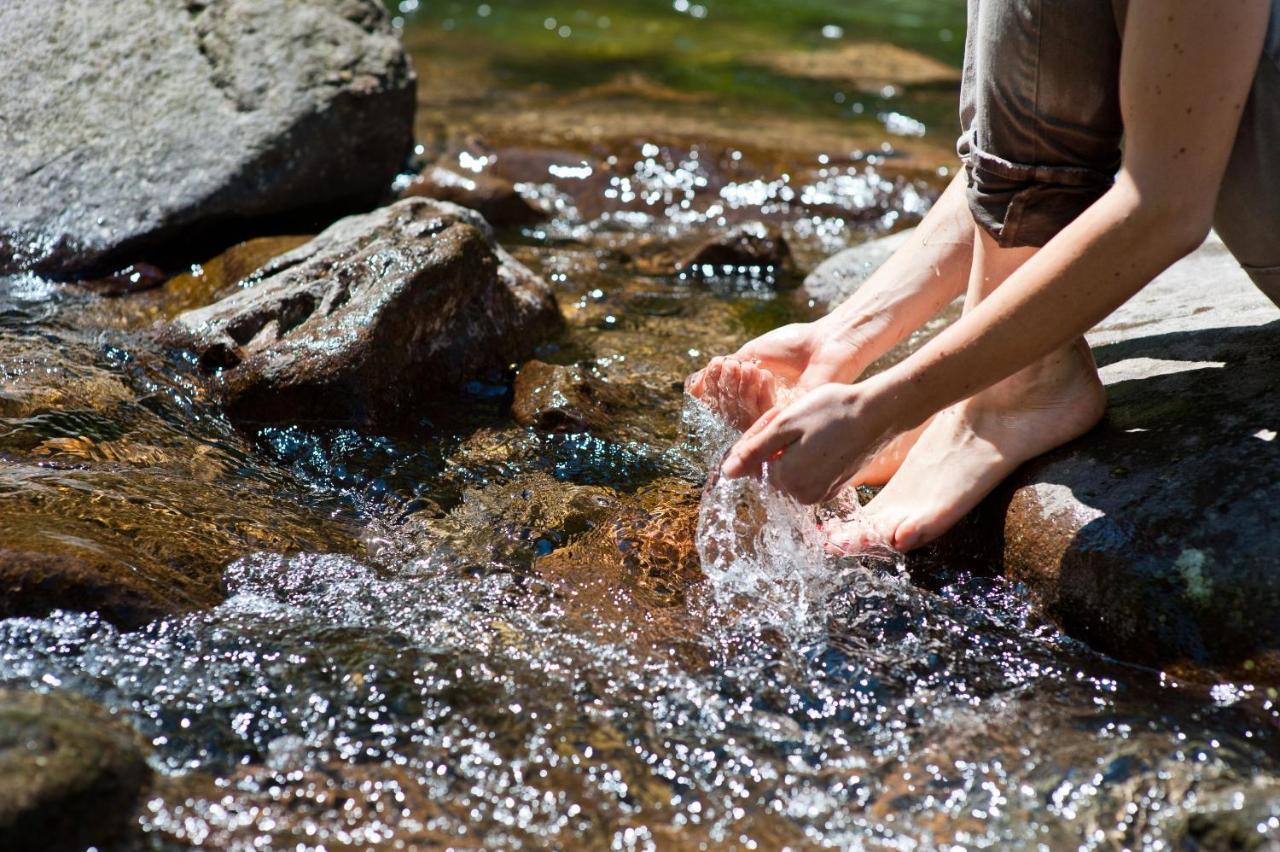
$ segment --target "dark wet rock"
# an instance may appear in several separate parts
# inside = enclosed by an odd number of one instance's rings
[[[677,262],[677,272],[683,274],[705,275],[708,268],[714,275],[716,270],[758,267],[779,270],[790,269],[794,267],[789,246],[779,229],[756,222],[743,224],[708,240]]]
[[[158,5],[147,0],[119,0],[108,14],[91,14],[76,0],[12,0],[0,5],[0,28],[8,46],[0,57],[0,98],[5,102],[0,167],[0,272],[29,268],[57,275],[98,270],[160,241],[221,221],[269,215],[332,203],[358,203],[383,193],[411,150],[416,80],[381,3],[370,0],[220,0]]]
[[[141,581],[128,565],[103,558],[79,558],[66,554],[49,554],[0,549],[0,618],[24,616],[42,617],[57,609],[99,613],[106,620],[124,629],[131,629],[177,611],[173,603]]]
[[[9,850],[72,850],[118,841],[128,830],[139,796],[151,775],[137,734],[88,700],[67,694],[0,690],[0,847]]]
[[[618,412],[636,403],[635,394],[624,386],[614,385],[577,366],[552,365],[535,359],[522,366],[514,381],[513,417],[520,425],[548,432],[593,432],[603,434],[611,432]]]
[[[1025,466],[938,546],[945,558],[1001,564],[1006,575],[1027,585],[1047,613],[1072,634],[1109,653],[1139,662],[1234,667],[1251,678],[1280,679],[1280,574],[1274,570],[1280,550],[1274,531],[1280,526],[1280,401],[1275,378],[1280,367],[1280,312],[1250,282],[1216,237],[1175,265],[1089,334],[1109,397],[1106,420],[1086,436]],[[810,294],[832,305],[850,294],[905,236],[899,235],[838,254],[805,282]]]
[[[393,419],[438,390],[454,387],[488,369],[500,368],[526,355],[563,323],[548,285],[498,247],[487,224],[475,212],[449,203],[411,197],[369,214],[343,219],[308,243],[269,262],[249,286],[209,306],[182,314],[162,332],[166,343],[194,350],[232,416],[265,421],[323,418]]]
[[[772,273],[794,269],[794,264],[789,247],[779,228],[759,222],[748,222],[715,235],[690,249],[682,249],[659,240],[653,240],[651,245],[641,247],[633,260],[637,270],[647,275],[681,275],[699,278],[709,278],[738,275],[751,271]]]
[[[452,202],[476,210],[494,227],[516,227],[534,224],[546,218],[546,214],[534,206],[517,191],[513,183],[500,177],[483,173],[462,174],[437,166],[429,166],[402,191],[402,197],[423,197]]]
[[[1280,365],[1280,312],[1255,288],[1216,239],[1168,271],[1089,335],[1110,397],[1106,420],[1086,437],[1027,465],[992,501],[1006,509],[999,542],[1006,574],[1028,584],[1050,613],[1073,632],[1106,652],[1142,661],[1256,665],[1280,651],[1280,544],[1274,532],[1280,527],[1280,445],[1280,401],[1276,380]]]
[[[1026,585],[1048,613],[1070,633],[1111,654],[1147,663],[1236,666],[1252,677],[1280,678],[1280,575],[1274,570],[1280,548],[1274,532],[1280,525],[1280,439],[1280,401],[1275,378],[1280,367],[1280,312],[1253,286],[1216,237],[1160,277],[1088,335],[1109,393],[1108,413],[1103,423],[1078,441],[1027,464],[938,546],[950,562],[960,557],[1001,564],[1006,575]],[[810,294],[832,305],[854,290],[902,239],[901,235],[839,254],[805,282]]]
[[[79,282],[81,287],[103,296],[119,296],[142,292],[158,287],[165,283],[167,277],[162,270],[152,264],[136,263],[104,277]]]

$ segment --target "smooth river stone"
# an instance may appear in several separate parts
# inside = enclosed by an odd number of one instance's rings
[[[1280,538],[1280,380],[1280,310],[1255,288],[1215,235],[1194,253],[1176,264],[1088,334],[1110,399],[1105,420],[1085,436],[1023,466],[937,548],[942,558],[1000,565],[1007,576],[1026,585],[1047,613],[1070,633],[1117,657],[1153,664],[1185,663],[1234,669],[1248,677],[1276,679],[1280,634]],[[869,270],[885,258],[892,243],[871,243],[836,255],[807,284],[812,295],[833,304],[856,289]]]
[[[7,45],[0,58],[0,274],[27,269],[54,275],[84,274],[131,262],[157,243],[187,235],[203,236],[219,223],[333,205],[366,204],[384,194],[411,151],[416,87],[414,74],[382,4],[376,0],[197,0],[186,1],[116,0],[107,6],[76,0],[6,0],[0,4],[0,30]]]

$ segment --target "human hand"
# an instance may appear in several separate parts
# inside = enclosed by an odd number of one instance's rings
[[[901,413],[892,398],[885,398],[876,382],[854,384],[825,383],[785,406],[775,406],[759,418],[731,450],[722,465],[722,473],[731,478],[760,474],[768,462],[771,484],[805,504],[816,504],[832,498],[893,436],[913,425],[899,422]]]
[[[829,332],[822,321],[811,323],[796,323],[780,327],[749,342],[732,355],[716,357],[702,370],[690,376],[686,383],[686,391],[702,400],[741,430],[748,428],[763,413],[775,404],[781,389],[807,390],[828,382],[847,382],[857,377],[864,365],[859,357],[859,347],[848,336]]]

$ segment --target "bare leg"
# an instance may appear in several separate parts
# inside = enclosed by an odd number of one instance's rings
[[[924,544],[944,533],[1022,463],[1083,434],[1102,417],[1106,398],[1087,344],[1082,337],[1022,371],[934,417],[894,477],[866,509],[874,537],[904,551]],[[965,310],[975,307],[1036,251],[1028,248],[1002,249],[979,228],[970,283]],[[860,547],[869,540],[866,530],[845,528],[832,531],[832,543],[845,550]]]

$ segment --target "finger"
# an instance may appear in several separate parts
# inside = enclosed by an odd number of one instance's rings
[[[757,392],[754,410],[763,412],[772,407],[776,398],[776,380],[772,373],[765,371],[763,373],[762,380],[757,383]]]
[[[737,391],[738,383],[738,363],[733,358],[726,358],[719,376],[717,384],[717,392],[718,408],[722,416],[732,428],[741,428],[739,423],[740,411],[740,402]]]
[[[829,383],[837,383],[841,381],[840,370],[836,365],[822,364],[815,364],[806,368],[797,382],[797,388],[804,391],[811,390],[821,385]]]
[[[774,405],[758,418],[744,433],[740,440],[744,440],[756,436],[772,422],[783,410],[783,406],[779,405]]]
[[[769,464],[768,479],[770,485],[787,494],[802,504],[809,505],[818,503],[826,492],[825,484],[815,479],[815,471],[821,469],[821,464],[815,464],[809,453],[802,447],[795,446],[788,450]]]
[[[759,420],[752,430],[753,434],[744,435],[730,452],[721,469],[729,478],[738,478],[752,474],[758,474],[763,464],[799,438],[795,430],[781,425],[778,419],[780,413],[766,413],[768,421],[761,425]]]
[[[719,399],[719,380],[722,372],[725,358],[721,357],[717,357],[712,360],[704,370],[704,374],[705,392],[708,399]]]
[[[695,397],[701,397],[705,388],[705,369],[697,371],[686,378],[684,387],[685,393]]]
[[[741,364],[736,358],[726,358],[720,380],[720,388],[722,397],[733,402],[736,410],[740,397],[741,377],[742,371]]]

